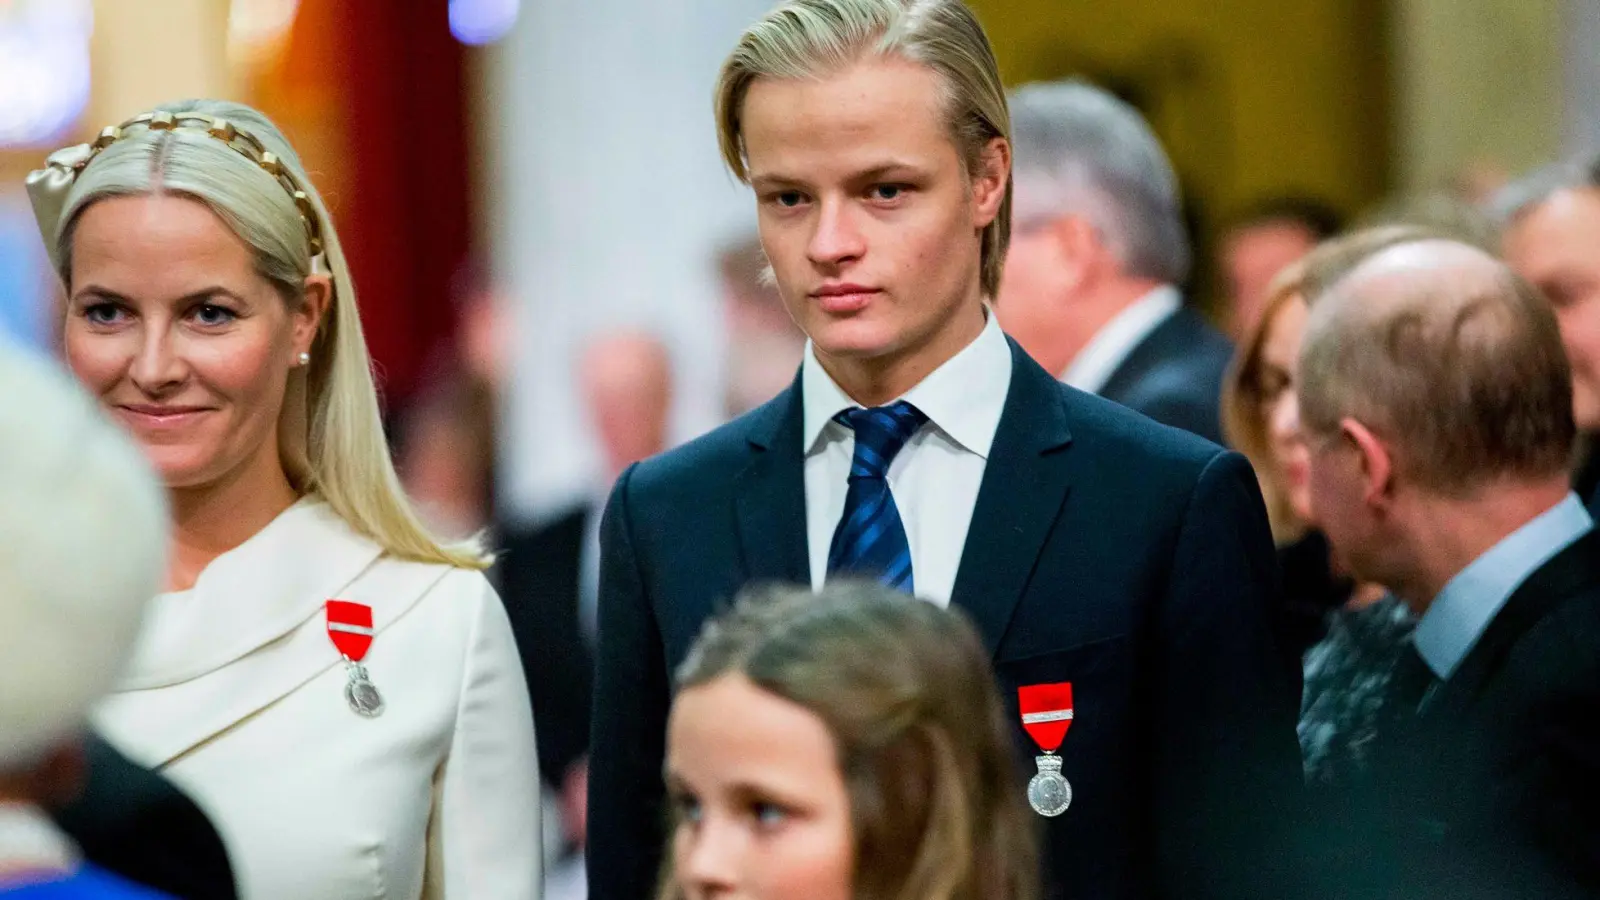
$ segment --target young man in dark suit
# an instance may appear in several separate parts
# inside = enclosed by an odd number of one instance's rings
[[[873,577],[970,614],[992,652],[1026,774],[1059,765],[1071,789],[1030,794],[1042,817],[1049,896],[1093,898],[1237,898],[1280,895],[1261,887],[1276,875],[1264,847],[1300,783],[1294,725],[1299,693],[1271,642],[1274,554],[1255,477],[1241,456],[1062,385],[1001,333],[986,304],[998,287],[1009,227],[1010,153],[1006,102],[987,38],[959,0],[796,0],[778,8],[744,34],[721,74],[716,100],[724,160],[755,190],[762,241],[786,306],[811,340],[796,383],[771,403],[683,447],[633,467],[618,480],[602,528],[599,667],[591,764],[589,885],[596,900],[639,900],[653,894],[663,838],[663,741],[672,674],[706,618],[748,581],[783,580],[819,585],[834,573]],[[1041,721],[1071,721],[1052,735],[1023,721],[1022,689],[1053,694]],[[744,824],[761,840],[766,813]]]
[[[1504,265],[1474,247],[1413,233],[1374,245],[1348,261],[1345,274],[1312,295],[1298,384],[1301,416],[1311,450],[1311,491],[1319,523],[1354,578],[1387,586],[1421,617],[1393,675],[1367,774],[1336,790],[1317,842],[1330,853],[1328,896],[1475,898],[1596,896],[1600,891],[1600,637],[1600,547],[1590,515],[1570,488],[1568,466],[1574,434],[1571,376],[1555,318],[1545,299]]]
[[[1221,443],[1220,400],[1223,377],[1234,351],[1228,339],[1185,303],[1179,287],[1188,276],[1192,260],[1177,179],[1163,149],[1138,110],[1101,89],[1077,80],[1025,85],[1012,95],[1017,192],[1015,231],[996,308],[1003,326],[1041,365],[1073,387],[1110,399],[1161,422]]]

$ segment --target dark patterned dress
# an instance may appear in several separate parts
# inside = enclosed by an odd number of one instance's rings
[[[1298,730],[1307,782],[1314,787],[1339,785],[1362,772],[1367,765],[1393,672],[1416,624],[1416,618],[1402,602],[1388,595],[1361,608],[1341,608],[1329,613],[1327,636],[1308,651],[1304,659],[1304,691]]]

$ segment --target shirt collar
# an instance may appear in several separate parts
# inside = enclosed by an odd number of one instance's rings
[[[1448,680],[1516,589],[1542,565],[1593,527],[1593,521],[1576,494],[1569,493],[1565,499],[1512,533],[1467,566],[1447,583],[1417,625],[1413,639],[1416,649],[1437,678]]]
[[[1010,386],[1012,365],[1010,348],[995,316],[985,307],[986,322],[978,337],[899,398],[911,403],[928,416],[930,423],[971,453],[987,459]],[[840,412],[860,405],[845,393],[818,362],[812,343],[808,341],[802,364],[804,446],[808,455],[818,450],[832,418]]]
[[[78,854],[72,843],[39,808],[30,804],[0,802],[0,881],[4,880],[7,872],[14,874],[42,875],[56,872],[69,873],[78,866]]]
[[[1182,297],[1173,285],[1162,285],[1153,289],[1119,313],[1100,329],[1075,357],[1061,376],[1061,380],[1073,387],[1095,394],[1102,389],[1115,371],[1135,348],[1161,324],[1178,311],[1182,304]]]

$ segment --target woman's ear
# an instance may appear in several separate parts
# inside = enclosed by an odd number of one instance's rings
[[[319,273],[307,276],[302,294],[302,300],[298,307],[291,312],[293,323],[293,351],[296,357],[311,351],[322,322],[333,300],[333,287],[331,276]]]

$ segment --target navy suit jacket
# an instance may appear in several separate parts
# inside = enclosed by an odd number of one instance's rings
[[[55,824],[76,843],[88,861],[133,881],[188,900],[232,900],[237,896],[231,865],[222,840],[203,811],[163,776],[132,762],[103,739],[91,734],[84,741],[88,770],[84,792],[70,805],[54,812]]]
[[[1325,830],[1321,840],[1331,852],[1321,896],[1345,898],[1415,898],[1419,900],[1474,900],[1590,898],[1600,896],[1600,533],[1590,532],[1546,562],[1517,588],[1451,676],[1438,685],[1419,713],[1397,719],[1377,735],[1367,775],[1320,797],[1315,822]]]
[[[1220,397],[1225,374],[1233,354],[1233,344],[1196,312],[1185,305],[1163,322],[1132,350],[1097,393],[1165,424],[1179,428],[1221,444]]]
[[[1075,721],[1060,751],[1076,797],[1065,815],[1040,823],[1049,897],[1100,898],[1275,898],[1276,861],[1264,849],[1265,837],[1299,799],[1300,765],[1295,729],[1299,692],[1272,644],[1275,556],[1256,479],[1243,457],[1059,383],[1012,343],[1012,381],[972,516],[951,602],[972,617],[990,652],[1015,736],[1021,793],[1037,752],[1019,723],[1017,687],[1065,680],[1074,683]],[[629,469],[618,481],[603,519],[599,665],[591,756],[588,861],[590,893],[595,900],[641,900],[652,895],[664,836],[662,765],[671,676],[707,619],[752,579],[810,583],[803,470],[801,386],[797,383],[773,401],[700,439]]]

